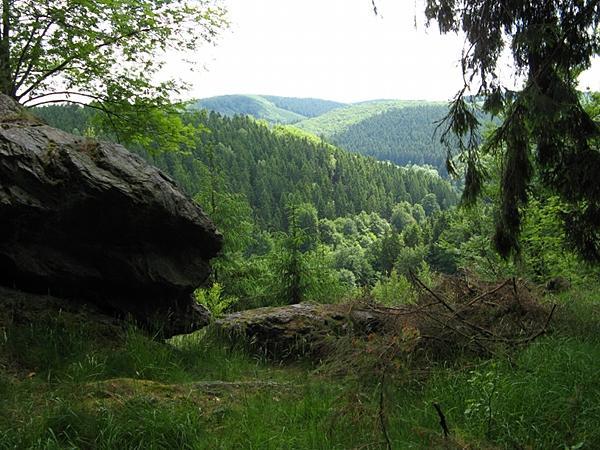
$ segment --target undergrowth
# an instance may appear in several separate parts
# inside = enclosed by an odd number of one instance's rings
[[[552,331],[518,352],[486,359],[465,358],[448,365],[433,362],[416,370],[386,365],[384,377],[360,370],[350,377],[305,364],[281,366],[232,348],[205,332],[175,338],[165,343],[150,339],[132,326],[122,326],[66,313],[41,316],[40,320],[1,323],[0,356],[0,448],[185,449],[311,449],[388,448],[387,438],[394,449],[415,448],[594,449],[600,440],[600,301],[599,288],[575,289],[551,300],[559,303]],[[451,433],[444,439],[433,403],[440,405]]]

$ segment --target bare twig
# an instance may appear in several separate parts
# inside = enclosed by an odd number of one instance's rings
[[[439,404],[434,402],[433,405],[438,415],[439,419],[439,423],[442,429],[444,436],[444,438],[448,438],[450,433],[449,430],[445,416]]]
[[[426,291],[447,309],[452,312],[455,312],[454,308],[451,307],[441,296],[437,294],[433,291],[427,286],[411,271],[410,270],[410,275],[411,277],[417,284],[419,286],[424,290]]]
[[[476,303],[478,301],[496,292],[506,286],[510,280],[508,279],[502,283],[494,288],[479,295],[473,299],[468,302],[465,306],[465,308],[469,307]]]

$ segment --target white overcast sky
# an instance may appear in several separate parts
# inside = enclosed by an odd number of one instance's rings
[[[300,97],[314,97],[349,102],[383,98],[408,99],[449,100],[462,84],[458,62],[464,40],[454,35],[440,36],[435,24],[426,29],[420,0],[376,0],[380,15],[374,16],[371,0],[222,0],[229,12],[230,28],[222,34],[216,47],[204,47],[197,56],[206,69],[184,76],[193,86],[189,96],[196,98],[230,94],[265,94]],[[596,61],[592,70],[582,76],[580,87],[600,91],[600,61]],[[173,65],[170,69],[186,74],[181,67]]]

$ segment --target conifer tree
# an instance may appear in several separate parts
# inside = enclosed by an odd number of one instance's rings
[[[600,184],[596,181],[600,168],[600,125],[586,111],[577,90],[578,73],[590,66],[592,58],[599,53],[600,0],[567,0],[545,1],[513,0],[426,0],[426,16],[429,21],[436,21],[441,33],[462,31],[466,36],[466,46],[461,57],[464,85],[452,103],[443,126],[442,140],[450,148],[458,143],[465,170],[465,187],[462,200],[469,205],[480,193],[487,176],[480,158],[483,152],[499,154],[502,161],[501,196],[494,238],[495,247],[503,257],[518,254],[522,209],[526,206],[533,182],[538,180],[571,207],[565,218],[565,225],[572,244],[589,260],[600,261]],[[505,49],[510,51],[516,76],[525,78],[521,88],[515,91],[504,85],[497,72],[499,58]],[[479,123],[476,110],[481,103],[484,112],[500,117],[503,122],[480,148]],[[456,167],[449,152],[448,171],[456,173]]]

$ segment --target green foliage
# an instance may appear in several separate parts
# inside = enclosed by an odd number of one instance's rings
[[[396,231],[400,232],[412,224],[416,223],[415,219],[412,214],[412,210],[411,205],[407,202],[403,202],[394,206],[392,210],[392,215],[390,221]]]
[[[308,275],[303,249],[307,241],[307,235],[305,230],[300,227],[298,219],[298,212],[297,205],[292,204],[288,208],[288,234],[284,237],[279,270],[277,271],[282,283],[281,296],[286,303],[293,304],[300,303],[304,298]]]
[[[486,279],[494,279],[510,276],[524,276],[532,280],[543,283],[559,275],[574,282],[583,282],[587,279],[593,279],[598,269],[585,263],[570,246],[561,221],[567,209],[564,203],[556,196],[547,196],[539,194],[530,200],[529,207],[524,215],[521,236],[521,255],[517,261],[505,261],[495,252],[489,238],[494,232],[495,211],[491,201],[479,202],[472,208],[454,210],[443,216],[438,216],[438,220],[444,223],[443,230],[435,240],[430,255],[430,260],[436,269],[448,272],[452,272],[460,268],[474,272]]]
[[[3,1],[2,12],[3,26],[0,38],[0,91],[29,107],[66,101],[77,104],[85,104],[104,114],[99,116],[100,123],[117,136],[119,140],[151,149],[157,147],[166,150],[178,149],[181,144],[190,144],[194,130],[181,122],[182,107],[172,104],[172,96],[184,89],[183,83],[173,80],[164,82],[156,81],[166,61],[162,55],[170,48],[193,50],[205,43],[212,42],[219,30],[226,26],[224,11],[211,0],[192,2],[165,2],[161,0],[140,0],[135,2],[122,0],[42,2],[31,0]]]
[[[485,435],[490,436],[492,424],[495,419],[494,402],[495,398],[501,393],[498,390],[499,376],[495,362],[472,371],[470,371],[470,378],[466,381],[472,386],[472,392],[471,397],[466,400],[466,408],[464,413],[468,422],[484,423],[487,422],[485,430]]]
[[[454,210],[446,216],[439,216],[438,220],[443,221],[445,226],[434,245],[432,253],[432,262],[437,269],[451,273],[459,269],[465,269],[473,271],[485,279],[494,279],[510,274],[510,264],[503,261],[493,249],[490,238],[493,232],[494,211],[490,203],[478,203],[477,207]]]
[[[271,299],[268,304],[292,304],[308,301],[332,303],[340,300],[353,286],[343,283],[342,279],[333,268],[331,254],[326,247],[316,245],[318,240],[309,234],[311,230],[316,230],[316,215],[314,209],[306,205],[291,203],[288,210],[288,233],[280,235],[269,257],[271,270],[274,276],[268,286]],[[306,219],[307,212],[311,220],[301,222],[304,213]]]
[[[223,297],[223,286],[217,282],[215,282],[208,288],[200,288],[195,291],[194,294],[196,301],[206,307],[211,313],[213,317],[219,317],[238,301],[238,299],[234,297]]]
[[[389,274],[392,270],[404,245],[401,234],[392,231],[386,233],[381,240],[377,241],[371,250],[371,257],[373,261],[373,267],[377,270],[385,274]]]
[[[376,301],[385,305],[391,306],[414,303],[418,297],[412,285],[404,275],[400,274],[395,270],[391,271],[390,275],[376,282],[371,291],[371,294]]]
[[[560,276],[576,282],[583,281],[590,272],[591,268],[582,263],[579,257],[569,247],[565,230],[561,222],[564,215],[568,213],[566,206],[557,196],[550,196],[546,198],[534,198],[530,200],[529,206],[524,218],[524,222],[521,237],[521,242],[523,247],[522,256],[523,264],[527,269],[528,276],[535,280],[545,281]]]
[[[596,179],[600,166],[600,127],[592,108],[584,109],[577,90],[577,77],[582,70],[588,68],[600,49],[599,25],[600,4],[594,0],[577,2],[556,2],[445,0],[427,0],[425,13],[429,21],[436,20],[442,33],[462,31],[466,36],[465,51],[462,55],[462,68],[465,84],[454,100],[443,126],[442,140],[449,144],[448,135],[455,134],[465,165],[465,185],[463,200],[471,204],[481,192],[487,175],[481,163],[482,154],[490,152],[500,156],[502,168],[498,215],[493,238],[496,250],[505,258],[519,255],[521,249],[519,239],[523,224],[522,217],[534,183],[540,183],[551,193],[560,197],[570,210],[564,219],[568,237],[580,254],[591,261],[600,261],[600,191]],[[524,81],[520,90],[504,87],[496,69],[503,50],[510,51],[515,76],[522,76]],[[486,112],[500,117],[502,122],[480,149],[478,138],[479,123],[476,112],[480,107]],[[468,92],[477,92],[477,99],[468,99]]]

